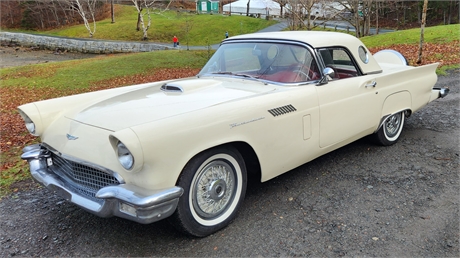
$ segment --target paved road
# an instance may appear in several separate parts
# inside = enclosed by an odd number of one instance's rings
[[[335,29],[339,31],[350,31],[354,32],[356,30],[355,29],[349,22],[345,21],[329,21],[317,20],[312,23],[318,26],[327,28],[331,29]],[[288,21],[284,20],[280,20],[280,22],[274,25],[268,27],[259,31],[260,32],[268,32],[281,31],[288,27]],[[383,33],[392,32],[395,30],[387,29],[379,29],[379,33]],[[370,30],[371,34],[375,34],[376,33],[376,29],[375,28],[371,28]]]
[[[324,21],[318,20],[313,23],[316,25],[324,27],[331,29],[335,29],[339,31],[350,31],[354,32],[356,30],[355,29],[349,22],[345,21]],[[391,32],[395,31],[390,29],[379,28],[379,34]],[[371,34],[376,34],[376,28],[371,28],[370,31]]]

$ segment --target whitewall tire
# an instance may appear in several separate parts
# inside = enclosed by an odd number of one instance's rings
[[[178,181],[178,185],[184,189],[184,194],[180,199],[176,211],[171,218],[173,225],[182,231],[193,236],[202,237],[209,235],[228,225],[235,217],[245,195],[247,181],[246,168],[242,157],[238,151],[231,147],[220,147],[207,150],[194,157],[185,167]]]
[[[403,111],[398,113],[397,113],[390,116],[386,119],[381,127],[377,132],[375,135],[377,137],[375,137],[379,144],[386,146],[392,145],[393,144],[397,142],[401,134],[404,125],[405,119],[405,112]]]

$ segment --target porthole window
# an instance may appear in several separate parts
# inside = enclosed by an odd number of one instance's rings
[[[279,49],[277,45],[274,45],[270,46],[267,52],[267,57],[269,60],[273,60],[278,54],[279,53]]]
[[[358,50],[359,56],[362,62],[366,64],[369,62],[369,58],[367,50],[362,46],[360,46]]]

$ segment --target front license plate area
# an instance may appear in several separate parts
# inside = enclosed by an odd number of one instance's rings
[[[71,194],[67,191],[66,190],[54,185],[52,188],[53,191],[59,196],[67,200],[67,201],[71,201]]]

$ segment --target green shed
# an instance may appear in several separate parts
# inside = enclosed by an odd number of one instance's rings
[[[218,13],[219,11],[219,0],[196,0],[196,7],[197,13]]]

